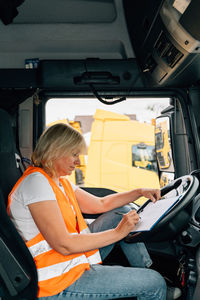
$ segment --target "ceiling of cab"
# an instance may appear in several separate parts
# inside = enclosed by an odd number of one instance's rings
[[[39,24],[52,23],[94,23],[113,22],[116,17],[116,13],[115,4],[113,0],[58,0],[47,0],[49,1],[41,0],[26,0],[18,9],[19,14],[14,20],[14,24],[24,24],[22,23],[30,24],[35,23]]]
[[[0,21],[0,68],[24,68],[26,59],[38,58],[39,60],[48,59],[83,59],[90,58],[113,59],[119,59],[134,58],[135,56],[131,45],[124,15],[123,4],[121,0],[39,0],[21,0],[21,5],[16,6],[18,13],[8,25]],[[0,6],[5,1],[0,0]]]

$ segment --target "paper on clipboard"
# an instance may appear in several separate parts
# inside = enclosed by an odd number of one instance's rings
[[[151,230],[160,219],[173,207],[180,198],[182,196],[178,196],[176,197],[172,197],[160,200],[159,200],[155,203],[154,203],[150,201],[144,208],[145,209],[140,210],[139,214],[140,218],[139,222],[137,223],[132,232],[147,231]]]

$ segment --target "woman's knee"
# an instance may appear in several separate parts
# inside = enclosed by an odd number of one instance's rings
[[[118,211],[119,211],[125,214],[126,213],[128,213],[131,209],[132,208],[128,205],[123,205],[125,206],[122,206],[113,210],[113,212]]]
[[[123,214],[124,214],[128,213],[131,209],[128,205],[124,205],[124,206],[114,209],[109,212],[112,217],[112,222],[115,223],[116,226],[121,220],[123,216]],[[117,214],[117,212],[120,212],[120,214]]]

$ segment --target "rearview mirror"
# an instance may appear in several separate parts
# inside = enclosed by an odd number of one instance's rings
[[[161,171],[169,172],[173,173],[174,171],[174,165],[173,161],[171,143],[170,126],[169,117],[160,117],[156,119],[155,134],[155,143],[156,153],[159,169]]]

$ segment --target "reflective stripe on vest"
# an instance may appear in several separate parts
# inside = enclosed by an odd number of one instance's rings
[[[87,259],[84,254],[80,256],[75,258],[71,260],[66,263],[66,262],[59,263],[54,265],[38,269],[38,281],[42,281],[51,279],[55,277],[60,276],[60,274],[64,274],[68,272],[72,269],[77,266],[85,263],[86,264],[88,263]]]
[[[38,276],[38,297],[44,297],[56,295],[73,283],[83,274],[85,270],[89,270],[89,265],[94,264],[101,263],[101,258],[98,249],[81,253],[64,256],[52,249],[40,232],[38,235],[26,243],[34,259],[37,268]],[[77,221],[80,234],[85,234],[90,232],[88,227],[80,211],[73,189],[67,179],[63,178],[61,182],[67,195],[67,198],[55,183],[41,168],[29,167],[24,173],[14,187],[9,196],[8,203],[8,212],[11,200],[11,195],[26,176],[34,172],[40,172],[47,178],[54,192],[63,217],[67,230],[72,234],[78,234],[76,229]],[[72,204],[77,216],[75,216],[71,206]]]

